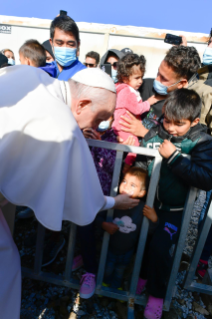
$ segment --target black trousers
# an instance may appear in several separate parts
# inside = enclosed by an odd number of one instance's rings
[[[96,275],[98,268],[96,260],[96,252],[95,233],[95,225],[93,221],[91,224],[84,226],[78,226],[78,230],[80,241],[82,258],[83,258],[84,265],[85,271]]]
[[[148,236],[147,242],[142,265],[140,276],[143,279],[147,279],[147,292],[154,297],[159,298],[164,298],[166,293],[167,281],[169,277],[171,268],[172,266],[174,250],[178,240],[181,227],[182,216],[182,212],[173,212],[161,211],[157,211],[159,219],[159,224],[154,233]]]

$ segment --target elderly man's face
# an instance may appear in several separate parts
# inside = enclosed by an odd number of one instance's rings
[[[84,99],[82,100],[72,100],[71,110],[81,130],[82,129],[88,128],[92,128],[96,129],[101,122],[105,120],[108,120],[113,113],[115,108],[116,100],[116,94],[112,92],[108,91],[107,92],[106,104],[100,104],[96,103],[96,105],[92,105],[92,101]]]

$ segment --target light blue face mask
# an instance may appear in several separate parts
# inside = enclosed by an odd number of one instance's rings
[[[13,58],[8,58],[8,64],[13,65],[15,65],[15,60],[11,59]]]
[[[212,48],[208,47],[207,47],[204,52],[203,57],[203,61],[201,62],[205,65],[209,65],[212,64]]]
[[[167,95],[168,93],[167,89],[179,83],[182,80],[180,80],[172,85],[168,86],[168,87],[164,85],[160,82],[156,80],[154,80],[153,85],[154,90],[160,95]]]
[[[116,70],[112,68],[111,71],[112,69],[112,78],[114,82],[114,83],[118,82],[117,77],[117,70]]]
[[[109,129],[110,128],[110,124],[111,120],[106,120],[108,121],[102,121],[99,125],[97,131],[102,132],[103,132]]]
[[[58,65],[60,65],[64,67],[67,67],[74,63],[77,59],[77,55],[76,57],[77,52],[77,48],[58,47],[56,47],[54,46],[54,53],[56,61],[60,64]]]

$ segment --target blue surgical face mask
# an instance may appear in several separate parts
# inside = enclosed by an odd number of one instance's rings
[[[114,82],[114,83],[118,82],[117,77],[117,70],[116,70],[112,68],[111,71],[112,69],[112,78]]]
[[[168,93],[167,89],[179,83],[182,80],[180,80],[172,85],[168,86],[168,87],[164,85],[160,82],[156,80],[154,80],[153,85],[154,90],[160,95],[167,95]]]
[[[8,58],[8,64],[15,65],[15,60],[11,59],[13,58]]]
[[[205,49],[205,51],[203,55],[203,59],[202,63],[205,65],[208,65],[212,64],[212,48],[208,47]]]
[[[103,132],[109,129],[110,127],[111,120],[106,120],[108,121],[102,121],[99,125],[97,131],[102,132]]]
[[[58,47],[54,46],[54,53],[56,61],[60,64],[58,65],[64,66],[62,67],[67,67],[74,63],[77,59],[77,55],[76,57],[77,52],[77,48],[76,48]]]

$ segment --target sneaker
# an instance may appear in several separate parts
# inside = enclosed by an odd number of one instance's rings
[[[60,240],[57,242],[50,240],[49,241],[46,245],[44,249],[43,258],[43,260],[42,267],[46,266],[52,263],[56,258],[58,254],[61,250],[65,244],[65,240],[63,236],[60,236]]]
[[[83,260],[81,255],[79,255],[74,258],[72,267],[72,271],[74,271],[78,269],[83,266]]]
[[[200,259],[198,264],[196,272],[197,276],[201,279],[203,279],[203,278],[205,275],[208,268],[208,262],[204,260]]]
[[[163,299],[159,298],[156,298],[150,295],[148,299],[148,301],[144,311],[144,318],[147,319],[161,319],[163,310]]]
[[[26,219],[34,217],[34,212],[29,208],[24,209],[26,210],[21,211],[17,214],[17,218],[20,219]]]
[[[95,279],[95,275],[90,273],[87,273],[83,275],[82,276],[80,283],[81,284],[80,289],[80,297],[86,299],[90,298],[94,294],[96,285]]]
[[[136,291],[136,294],[140,295],[143,291],[146,285],[147,281],[147,280],[140,278],[139,278]]]

